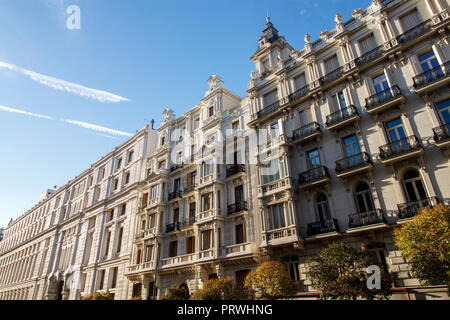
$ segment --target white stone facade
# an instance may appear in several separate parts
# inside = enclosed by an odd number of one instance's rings
[[[346,22],[337,14],[335,30],[321,32],[319,40],[311,42],[311,36],[305,35],[305,47],[300,50],[293,49],[268,20],[257,50],[251,59],[255,64],[256,72],[252,72],[247,97],[241,98],[227,90],[219,76],[210,76],[209,87],[200,103],[177,119],[170,109],[164,110],[164,120],[157,131],[145,128],[63,187],[49,193],[48,197],[7,227],[4,239],[0,244],[0,299],[78,299],[80,295],[108,290],[118,299],[161,297],[170,286],[184,286],[192,293],[210,277],[230,277],[239,282],[263,261],[276,259],[285,263],[292,278],[301,282],[301,292],[314,292],[305,276],[304,261],[332,241],[338,240],[372,252],[380,265],[397,274],[395,289],[414,288],[420,284],[412,277],[410,267],[394,243],[393,230],[412,218],[418,209],[450,200],[449,131],[450,94],[449,2],[444,0],[377,0],[368,8],[354,10],[352,19]],[[445,296],[446,288],[417,289],[414,298],[432,297],[423,291],[434,290],[433,296]],[[135,160],[127,162],[131,149]],[[404,299],[406,294],[398,294],[393,298]],[[117,169],[118,158],[123,161]]]

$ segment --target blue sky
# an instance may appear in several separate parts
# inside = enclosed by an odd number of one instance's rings
[[[16,218],[37,203],[41,192],[55,185],[61,186],[126,139],[125,133],[134,133],[153,118],[160,124],[163,108],[171,107],[177,116],[198,103],[207,88],[206,81],[212,73],[221,76],[227,88],[244,98],[253,65],[249,59],[257,47],[257,41],[265,25],[266,9],[276,28],[294,48],[303,49],[305,32],[311,34],[314,41],[322,30],[335,28],[334,15],[339,12],[347,20],[354,8],[367,8],[371,0],[238,0],[221,1],[84,0],[1,0],[0,6],[0,225],[6,225],[10,218]],[[81,8],[81,30],[70,30],[66,27],[67,7],[74,4]],[[69,91],[54,89],[53,78],[69,82]],[[105,95],[115,101],[106,102],[99,99]],[[101,97],[91,89],[103,91]],[[87,124],[94,124],[108,129],[93,127]],[[18,113],[13,110],[21,110],[29,113]],[[88,93],[91,97],[81,96]]]

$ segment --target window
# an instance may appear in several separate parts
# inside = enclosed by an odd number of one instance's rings
[[[313,151],[308,152],[308,165],[310,169],[313,169],[318,167],[322,165],[321,164],[318,150],[317,149],[311,150]]]
[[[373,34],[371,34],[371,35],[359,41],[359,45],[361,49],[362,54],[368,53],[369,52],[376,48],[376,42]]]
[[[120,169],[122,164],[122,158],[119,158],[117,162],[117,164],[116,169]]]
[[[213,160],[208,160],[203,163],[203,176],[205,177],[213,174]]]
[[[124,215],[126,211],[126,204],[123,204],[121,207],[121,211],[120,215]]]
[[[433,50],[431,50],[419,56],[419,61],[424,72],[435,68],[439,66],[439,63],[437,59]]]
[[[108,221],[109,221],[113,220],[114,216],[114,209],[111,209],[109,212]]]
[[[418,25],[421,21],[421,19],[417,10],[418,9],[414,9],[413,11],[408,14],[407,14],[400,18],[400,22],[403,30],[405,32],[413,28]]]
[[[299,90],[306,86],[307,85],[306,80],[305,73],[303,73],[298,76],[294,78],[295,86],[295,90]]]
[[[401,120],[400,118],[397,118],[393,120],[386,123],[385,122],[385,126],[390,142],[396,142],[398,141],[406,138],[406,134]],[[403,147],[399,144],[400,145],[396,145],[396,148],[400,148]],[[403,142],[407,143],[406,141]]]
[[[215,134],[208,136],[207,139],[207,144],[210,144],[214,142],[215,140]]]
[[[207,250],[213,247],[213,230],[206,230],[208,231],[204,231],[201,233],[202,243],[202,250]]]
[[[339,65],[337,55],[334,55],[334,56],[330,58],[325,61],[325,69],[327,73],[329,73],[333,71],[338,69],[339,67]]]
[[[134,157],[134,152],[132,149],[131,152],[130,150],[128,154],[128,158],[127,162],[129,163],[133,161]]]
[[[372,80],[376,91],[376,93],[378,93],[386,90],[389,89],[389,85],[385,74],[383,72],[383,74],[373,78]]]
[[[112,289],[116,288],[117,281],[118,267],[115,267],[110,270],[111,275],[112,273],[111,287]]]
[[[369,186],[365,183],[361,183],[356,186],[355,191],[355,196],[357,208],[359,213],[369,212],[374,210],[374,206],[372,197]]]
[[[421,178],[417,170],[408,170],[403,176],[403,184],[406,196],[408,202],[415,202],[420,200],[424,200],[428,198]]]
[[[326,225],[326,221],[330,219],[330,215],[328,203],[328,200],[325,194],[321,193],[320,193],[316,199],[316,208],[319,219],[322,226]]]
[[[175,208],[173,211],[173,223],[177,223],[179,220],[179,208]]]
[[[358,141],[356,135],[352,135],[350,136],[343,139],[343,141],[345,154],[348,158],[349,157],[359,154],[360,152]]]
[[[244,200],[244,193],[243,186],[241,185],[237,186],[236,186],[234,190],[235,199],[235,203],[240,205]]]
[[[151,261],[152,259],[153,254],[153,250],[154,246],[152,245],[146,245],[145,250],[145,262]]]
[[[166,165],[166,161],[165,160],[161,160],[163,161],[160,161],[158,165],[158,169],[165,169]]]
[[[151,199],[156,199],[158,196],[159,185],[155,185],[150,188],[151,192],[150,195],[151,193]]]
[[[211,117],[214,115],[214,106],[210,106],[208,109],[208,116]]]
[[[88,188],[92,186],[93,182],[93,177],[91,174],[88,179]]]
[[[299,281],[300,279],[299,268],[298,257],[292,256],[293,257],[288,257],[283,259],[283,261],[287,268],[287,270],[289,274],[290,280],[295,281]]]
[[[119,182],[119,179],[115,179],[114,182],[114,190],[117,190]]]
[[[195,237],[187,237],[186,240],[186,254],[191,254],[195,252]]]
[[[307,125],[313,122],[312,120],[311,109],[306,109],[300,112],[300,123],[302,127]]]
[[[284,205],[282,202],[282,204],[278,204],[274,205],[268,207],[267,211],[268,211],[269,226],[269,230],[273,230],[283,228],[286,226],[286,225]]]
[[[234,121],[231,126],[231,127],[234,132],[238,130],[239,130],[239,119],[238,121]]]
[[[386,260],[386,254],[385,256],[386,247],[384,243],[375,243],[367,246],[367,253],[372,256],[373,261],[372,263],[376,265],[381,266],[381,268],[384,272],[388,272],[388,268]]]
[[[111,239],[111,231],[107,231],[105,246],[105,251],[104,256],[107,256],[109,252],[109,248]]]
[[[450,99],[449,99],[442,102],[436,104],[436,108],[437,108],[441,123],[446,124],[450,124]]]
[[[164,146],[165,144],[165,137],[164,136],[160,138],[162,139],[160,140],[161,142],[161,146]]]
[[[103,167],[99,169],[99,181],[103,180],[105,175],[105,167]]]
[[[261,63],[262,63],[263,72],[269,69],[270,67],[270,62],[268,57],[264,59],[263,59]]]
[[[240,244],[246,242],[245,229],[245,225],[243,224],[239,224],[235,226],[235,242],[236,244]]]
[[[99,283],[99,290],[103,290],[104,286],[105,270],[101,270],[100,272]]]
[[[212,193],[208,193],[203,195],[202,194],[203,211],[207,211],[211,209],[212,207]]]
[[[127,172],[125,176],[125,185],[129,183],[130,181],[130,172]]]
[[[144,193],[142,199],[142,206],[145,207],[147,206],[148,200],[148,193]]]
[[[149,217],[149,228],[154,228],[155,226],[156,218],[156,214],[150,214]]]
[[[194,130],[195,130],[199,128],[200,124],[200,118],[198,117],[197,116],[194,120],[194,126],[193,124]]]
[[[124,227],[120,228],[118,238],[117,247],[117,251],[115,252],[120,253],[121,251],[122,242],[123,232],[123,228]]]
[[[335,111],[342,110],[346,110],[347,106],[346,100],[343,91],[336,93],[333,97]]]
[[[274,103],[278,100],[277,95],[277,90],[274,90],[269,93],[263,96],[263,98],[264,106],[268,106]]]
[[[178,242],[176,241],[171,241],[169,244],[169,257],[173,257],[177,256],[177,252]]]

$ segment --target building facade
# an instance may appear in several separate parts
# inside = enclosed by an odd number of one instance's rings
[[[226,89],[219,76],[210,76],[205,96],[196,106],[178,118],[167,108],[160,128],[153,132],[148,126],[61,188],[47,193],[40,203],[8,226],[0,246],[0,299],[76,299],[91,292],[110,291],[117,300],[140,296],[144,299],[160,298],[172,286],[183,287],[193,293],[205,280],[216,277],[229,277],[239,283],[263,261],[276,260],[284,262],[293,280],[299,281],[302,293],[315,291],[305,274],[304,261],[334,240],[338,240],[371,252],[381,267],[396,273],[396,289],[413,288],[420,284],[411,276],[411,268],[394,243],[393,230],[414,217],[419,210],[450,200],[450,151],[449,2],[445,0],[374,0],[369,8],[353,10],[352,19],[346,22],[337,14],[335,30],[321,32],[318,40],[311,42],[311,35],[306,34],[304,48],[295,50],[268,20],[251,61],[256,64],[244,99]],[[446,288],[427,288],[435,297],[446,296]],[[428,295],[418,290],[415,298]]]

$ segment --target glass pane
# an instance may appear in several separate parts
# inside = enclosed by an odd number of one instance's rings
[[[421,180],[416,180],[415,183],[418,194],[421,200],[427,199],[427,195],[422,182]]]
[[[413,202],[418,200],[418,197],[417,197],[412,183],[410,182],[405,183],[405,185],[406,190],[407,194],[407,195],[409,202]]]
[[[284,206],[282,203],[280,206],[279,204],[279,208],[280,222],[280,227],[285,227],[285,219],[284,210]]]

